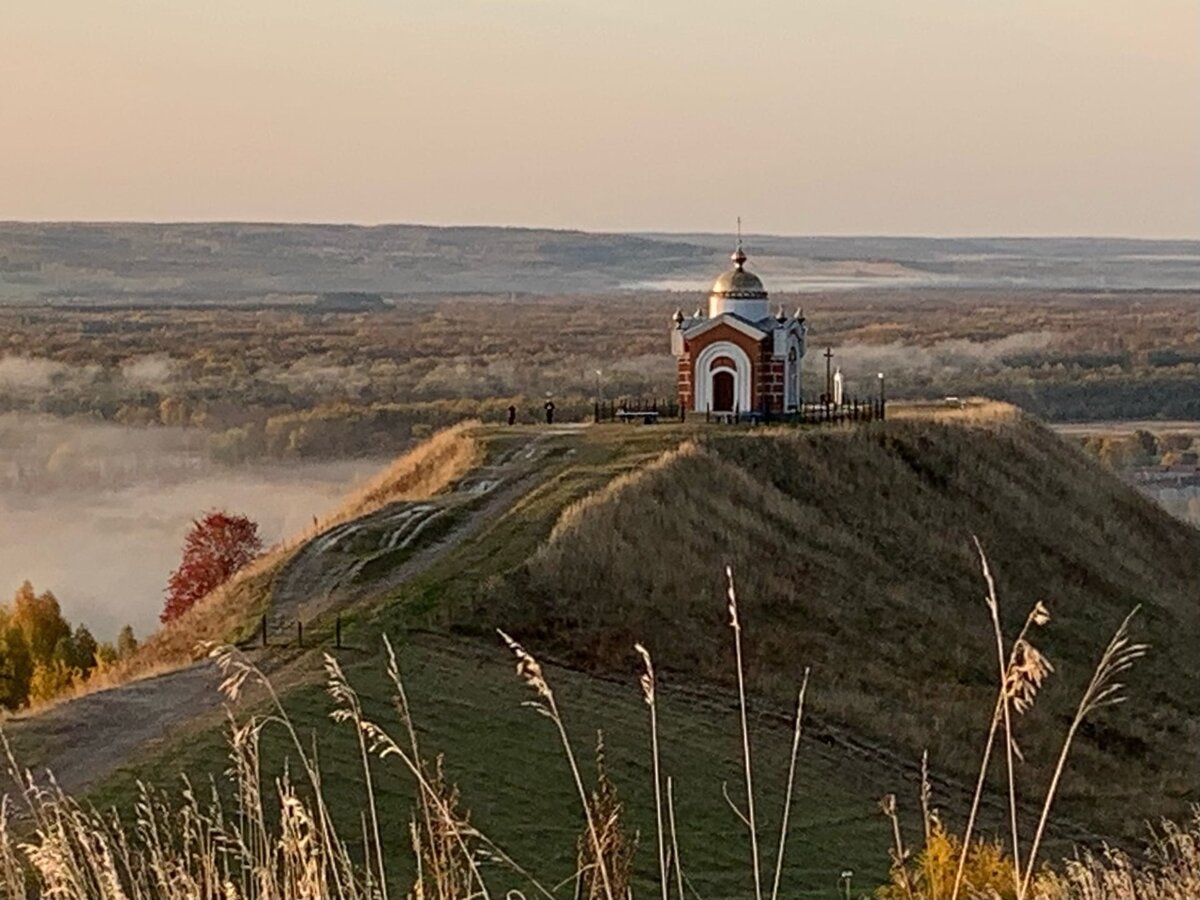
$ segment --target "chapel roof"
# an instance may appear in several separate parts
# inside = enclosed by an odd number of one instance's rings
[[[722,273],[713,284],[710,294],[732,299],[765,299],[769,296],[760,278],[744,268],[747,257],[739,241],[738,247],[731,257],[735,268]]]

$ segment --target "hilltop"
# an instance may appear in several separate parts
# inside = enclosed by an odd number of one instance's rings
[[[704,896],[739,891],[741,838],[720,794],[721,781],[737,781],[738,752],[722,569],[732,566],[742,609],[765,797],[778,796],[790,732],[786,716],[804,667],[812,666],[810,735],[802,746],[790,878],[825,891],[848,866],[869,883],[886,869],[887,828],[874,804],[887,791],[916,800],[916,765],[927,747],[939,802],[955,821],[979,753],[991,706],[994,654],[971,535],[978,535],[992,562],[1010,632],[1037,600],[1047,603],[1054,620],[1032,638],[1057,669],[1020,727],[1026,804],[1039,799],[1062,724],[1105,641],[1131,607],[1141,603],[1135,634],[1154,648],[1128,677],[1132,702],[1102,715],[1083,733],[1066,780],[1058,838],[1133,838],[1146,818],[1184,815],[1200,784],[1200,768],[1190,754],[1200,720],[1200,686],[1188,656],[1200,635],[1194,588],[1200,574],[1200,533],[1172,519],[1077,450],[1011,407],[994,404],[942,410],[919,409],[863,428],[814,430],[687,425],[460,429],[417,459],[444,459],[445,465],[396,464],[392,493],[363,499],[198,609],[185,631],[161,637],[177,659],[196,636],[251,639],[261,613],[279,638],[257,658],[272,672],[302,731],[316,730],[331,792],[348,804],[334,813],[352,826],[357,820],[356,747],[350,734],[331,725],[318,665],[340,614],[349,647],[340,654],[373,714],[385,717],[388,691],[377,634],[394,637],[425,746],[446,752],[447,775],[461,786],[473,821],[552,880],[569,872],[575,855],[570,782],[544,722],[519,706],[526,696],[492,630],[502,626],[546,660],[581,756],[603,728],[609,769],[644,836],[652,834],[645,711],[636,687],[635,640],[651,648],[663,678],[664,763],[678,779],[683,863]],[[224,767],[219,702],[203,699],[213,675],[202,665],[77,700],[16,726],[16,750],[31,762],[69,768],[71,786],[90,789],[92,800],[128,802],[136,778],[169,783],[183,766],[195,781]],[[168,724],[122,746],[122,756],[101,764],[107,717],[137,736],[128,716],[156,713],[171,696],[173,678],[189,685]],[[389,842],[403,843],[412,795],[401,772],[391,772],[379,784]],[[308,648],[287,639],[297,617],[305,621]],[[277,770],[283,745],[272,739],[267,760]]]

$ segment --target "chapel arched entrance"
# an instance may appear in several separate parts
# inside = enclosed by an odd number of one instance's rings
[[[727,370],[720,370],[712,373],[712,411],[717,412],[734,412],[735,396],[735,379],[733,373]]]

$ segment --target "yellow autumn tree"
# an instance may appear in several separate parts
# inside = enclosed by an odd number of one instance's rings
[[[879,900],[945,900],[952,896],[961,853],[961,840],[950,832],[935,818],[931,823],[925,846],[917,853],[911,864],[906,861],[893,864],[888,882],[875,892]],[[959,896],[963,898],[994,897],[1000,900],[1013,900],[1016,895],[1012,862],[997,841],[981,840],[972,842],[967,857]]]
[[[82,680],[82,674],[61,659],[56,658],[46,662],[39,662],[34,665],[29,687],[29,700],[33,703],[47,702],[67,692],[78,680]]]

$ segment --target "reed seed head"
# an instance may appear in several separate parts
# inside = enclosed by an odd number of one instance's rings
[[[639,679],[645,701],[647,705],[653,706],[655,702],[656,684],[656,678],[649,651],[640,643],[636,643],[633,648],[641,656],[645,670]]]
[[[504,632],[498,629],[499,636],[513,652],[517,659],[516,670],[517,675],[541,698],[548,701],[553,699],[552,691],[544,677],[542,669],[538,661],[517,642]]]
[[[1014,644],[1005,687],[1008,698],[1017,712],[1023,714],[1032,707],[1038,691],[1046,677],[1055,670],[1051,662],[1027,640],[1021,639]]]

